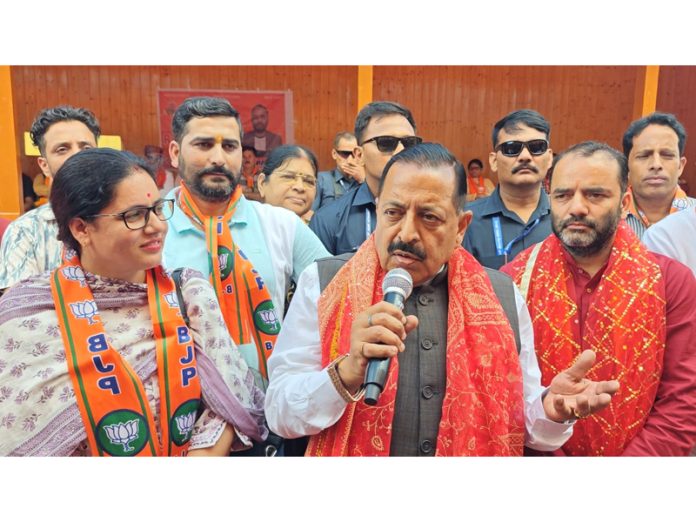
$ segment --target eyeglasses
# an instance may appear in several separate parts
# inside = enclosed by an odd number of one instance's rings
[[[296,183],[298,178],[302,181],[303,185],[310,188],[314,188],[316,185],[316,177],[309,175],[304,175],[300,173],[284,172],[277,172],[272,174],[278,177],[279,180],[284,183],[290,185]]]
[[[350,157],[354,155],[352,150],[349,151],[345,150],[341,150],[335,149],[335,151],[338,155],[344,159],[348,159]]]
[[[396,137],[392,136],[377,136],[363,142],[363,145],[374,141],[379,151],[385,153],[390,153],[394,152],[398,145],[398,143],[401,143],[405,149],[409,148],[422,143],[423,139],[421,137],[415,136]]]
[[[151,211],[161,221],[167,221],[172,217],[174,208],[174,199],[162,199],[154,205],[150,207],[136,207],[120,213],[106,214],[97,214],[89,216],[90,218],[111,216],[120,217],[128,229],[134,230],[138,230],[147,226]]]
[[[522,151],[526,147],[530,154],[536,156],[544,154],[548,150],[549,144],[547,140],[543,139],[536,139],[525,142],[521,141],[508,141],[501,143],[495,147],[495,151],[500,151],[504,156],[511,157],[517,157]]]

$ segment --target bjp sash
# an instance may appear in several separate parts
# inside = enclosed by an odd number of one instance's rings
[[[512,330],[484,270],[469,253],[459,247],[449,260],[448,279],[447,364],[446,385],[435,455],[444,456],[469,455],[521,455],[524,441],[524,413],[521,371]],[[318,304],[323,366],[349,350],[351,325],[355,317],[369,306],[382,300],[381,286],[385,274],[379,263],[372,235],[339,271],[321,295]],[[386,386],[376,406],[370,407],[361,402],[349,404],[337,423],[310,439],[307,455],[320,456],[362,455],[389,456],[398,378],[398,358],[394,357],[390,366]]]
[[[525,295],[533,323],[536,351],[542,374],[542,384],[547,387],[555,375],[569,367],[583,350],[590,349],[597,353],[596,363],[586,376],[593,380],[618,380],[621,386],[606,409],[576,422],[571,439],[561,448],[568,455],[620,455],[644,424],[652,408],[662,373],[662,364],[666,338],[666,313],[665,286],[659,265],[622,220],[619,225],[607,266],[598,285],[584,322],[584,334],[580,335],[578,311],[572,275],[563,254],[563,246],[555,235],[549,236],[538,248],[534,261],[534,246],[521,253],[505,269],[521,287],[529,285]]]
[[[148,301],[154,332],[160,396],[160,408],[161,442],[157,438],[155,421],[141,380],[131,367],[108,342],[94,298],[76,254],[70,251],[66,257],[70,259],[52,272],[51,287],[66,354],[68,368],[91,451],[94,456],[178,456],[186,455],[200,402],[200,383],[197,371],[192,337],[181,316],[174,283],[160,266],[147,271]]]
[[[250,261],[234,242],[228,224],[234,213],[243,191],[239,185],[233,194],[226,211],[223,216],[206,216],[198,208],[186,186],[182,184],[179,197],[180,207],[185,214],[204,228],[210,269],[210,279],[218,299],[229,332],[237,345],[254,344],[257,350],[258,368],[264,379],[268,380],[267,359],[271,356],[277,336],[280,331],[280,322],[269,292],[261,276],[254,268]]]
[[[691,206],[689,199],[685,192],[679,187],[677,187],[670,209],[670,214],[683,210]],[[652,226],[645,214],[637,205],[634,197],[630,188],[627,190],[631,196],[630,201],[629,212],[640,219],[642,221],[646,228]]]

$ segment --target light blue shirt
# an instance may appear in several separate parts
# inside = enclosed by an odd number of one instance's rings
[[[242,195],[229,224],[233,240],[251,262],[265,282],[279,318],[282,322],[286,294],[292,280],[297,281],[304,269],[316,260],[330,255],[316,235],[305,225],[297,215],[286,209],[248,200]],[[168,221],[169,227],[164,246],[163,265],[169,269],[187,267],[195,269],[210,277],[210,269],[204,231],[197,227],[176,203],[173,218]],[[259,368],[254,347],[239,347],[250,367]],[[178,189],[174,189],[167,197],[178,199]]]

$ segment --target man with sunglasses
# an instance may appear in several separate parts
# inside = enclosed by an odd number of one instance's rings
[[[492,134],[494,151],[489,154],[490,169],[498,174],[499,184],[490,196],[470,203],[467,207],[473,214],[472,222],[466,232],[463,245],[484,266],[497,269],[514,258],[522,250],[544,239],[551,233],[550,210],[548,197],[542,185],[553,158],[549,142],[550,126],[547,120],[536,111],[525,109],[511,112],[495,124]]]
[[[0,251],[0,291],[8,288],[21,280],[58,267],[61,263],[62,242],[57,239],[58,227],[50,204],[47,203],[22,215],[10,224],[2,238],[2,245]],[[53,179],[64,162],[72,156],[85,149],[96,147],[101,130],[95,115],[87,109],[64,105],[45,109],[36,116],[30,131],[32,142],[39,150],[38,164],[45,176]]]
[[[336,163],[336,168],[331,171],[319,172],[317,176],[317,193],[312,208],[316,212],[319,208],[340,197],[347,191],[361,184],[365,178],[364,169],[358,165],[355,159],[354,152],[357,142],[353,134],[346,131],[341,131],[334,137],[332,156]]]
[[[329,251],[334,255],[357,251],[359,247],[370,235],[376,225],[376,211],[375,200],[383,169],[392,156],[404,149],[422,143],[422,138],[415,135],[416,125],[410,110],[398,103],[386,101],[370,102],[358,113],[355,123],[355,135],[357,142],[354,152],[357,163],[365,169],[365,182],[345,193],[343,197],[323,207],[315,213],[309,225]]]

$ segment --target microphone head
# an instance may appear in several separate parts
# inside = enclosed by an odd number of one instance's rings
[[[402,268],[395,268],[388,271],[383,281],[382,288],[384,296],[391,292],[396,292],[402,295],[404,300],[408,299],[413,289],[413,281],[409,272]]]

